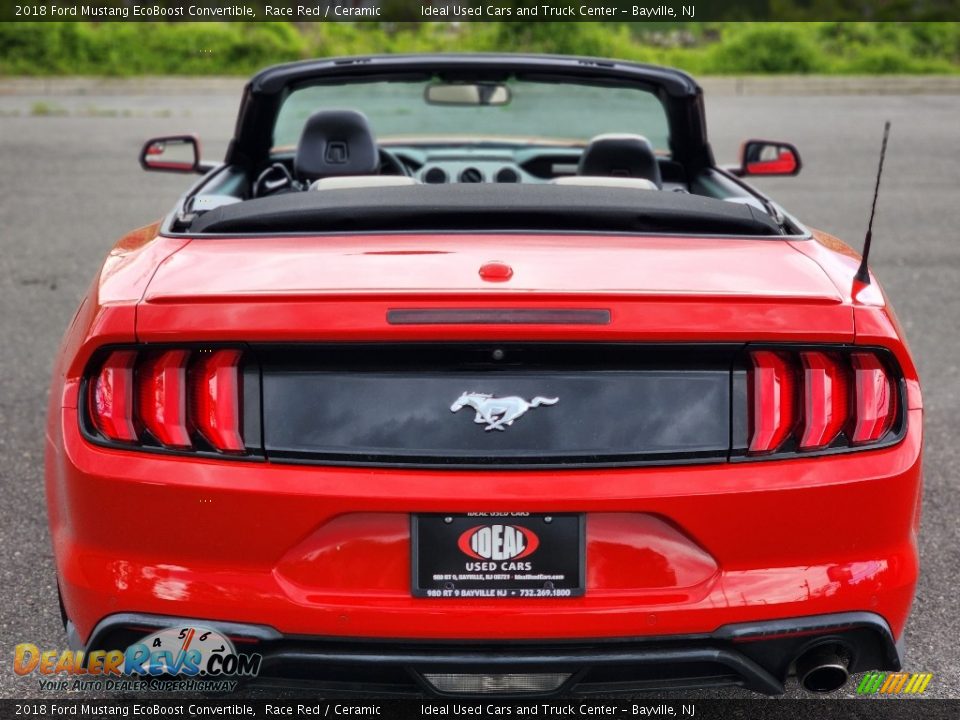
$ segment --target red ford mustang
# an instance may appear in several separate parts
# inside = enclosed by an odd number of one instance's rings
[[[717,168],[706,135],[702,91],[688,75],[665,68],[578,58],[463,55],[373,57],[311,61],[266,69],[246,86],[234,136],[223,164],[204,164],[190,135],[150,140],[140,159],[145,168],[203,174],[163,221],[132,232],[116,243],[67,332],[55,366],[49,413],[46,484],[64,622],[74,648],[123,648],[136,639],[185,622],[212,627],[264,659],[258,680],[383,693],[532,695],[732,684],[776,695],[793,676],[809,690],[835,690],[855,671],[900,668],[902,636],[916,586],[923,407],[916,370],[893,312],[874,277],[856,279],[859,256],[839,240],[803,225],[741,177],[799,172],[799,155],[787,142],[749,141],[739,168]]]

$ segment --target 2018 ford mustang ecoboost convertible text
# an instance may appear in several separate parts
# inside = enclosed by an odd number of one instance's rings
[[[900,668],[903,635],[918,575],[922,408],[917,372],[892,309],[873,276],[858,274],[859,256],[839,239],[808,228],[742,178],[800,171],[798,150],[787,142],[747,141],[738,168],[717,167],[707,139],[702,91],[688,75],[672,69],[573,57],[442,55],[325,59],[268,68],[249,81],[224,163],[204,163],[192,135],[152,139],[140,155],[144,168],[202,173],[166,218],[118,241],[69,327],[55,364],[49,412],[46,484],[64,621],[73,647],[106,650],[181,624],[211,628],[263,660],[257,680],[378,693],[540,695],[732,684],[775,695],[794,677],[809,690],[833,690],[854,671]]]

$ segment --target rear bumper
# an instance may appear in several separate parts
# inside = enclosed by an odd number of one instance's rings
[[[118,451],[91,445],[79,435],[75,408],[63,408],[56,436],[48,438],[47,491],[54,550],[66,613],[84,644],[102,618],[121,613],[198,618],[276,628],[285,637],[368,638],[403,640],[551,641],[703,635],[728,625],[861,611],[879,614],[896,640],[906,623],[918,574],[916,538],[921,480],[921,411],[911,409],[906,437],[893,447],[835,456],[737,464],[560,471],[422,471],[280,465],[267,462],[223,462]],[[580,598],[502,600],[415,598],[410,593],[409,513],[474,511],[587,512],[586,594]]]
[[[348,640],[286,636],[269,627],[133,614],[112,615],[98,624],[85,650],[125,648],[152,631],[169,627],[200,624],[217,629],[231,637],[241,652],[262,654],[263,659],[258,677],[248,682],[257,685],[292,687],[304,686],[338,693],[361,692],[365,694],[444,696],[454,694],[437,686],[437,674],[458,679],[485,676],[486,688],[473,691],[488,696],[520,696],[580,695],[670,688],[738,686],[768,695],[781,694],[795,659],[811,648],[826,644],[841,650],[852,672],[870,669],[900,670],[900,658],[887,622],[874,613],[847,613],[725,626],[710,634],[607,640],[491,643],[487,642],[399,642],[387,640]],[[547,683],[550,687],[509,692],[496,687],[496,677],[505,675],[522,676]]]

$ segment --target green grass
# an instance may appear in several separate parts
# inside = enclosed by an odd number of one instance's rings
[[[696,74],[907,74],[960,72],[960,23],[718,23],[662,24],[546,23],[382,23],[294,24],[288,23],[49,23],[0,23],[0,75],[101,75],[184,74],[247,75],[267,65],[312,57],[360,54],[437,51],[495,51],[565,53],[613,57],[680,67]]]
[[[30,108],[30,115],[38,117],[63,116],[69,114],[66,109],[54,103],[43,101],[37,101],[32,104]]]

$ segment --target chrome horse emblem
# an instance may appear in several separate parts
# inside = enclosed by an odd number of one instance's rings
[[[471,406],[476,412],[474,422],[478,424],[485,424],[485,431],[497,430],[504,431],[506,427],[511,425],[531,408],[538,407],[542,405],[555,405],[560,398],[548,398],[540,396],[535,397],[529,402],[518,396],[511,396],[499,398],[490,394],[471,392],[464,392],[450,407],[451,412],[455,413],[464,407]]]

